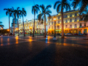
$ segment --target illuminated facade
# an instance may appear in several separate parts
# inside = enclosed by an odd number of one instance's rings
[[[88,22],[80,21],[79,15],[80,17],[79,12],[80,11],[68,11],[70,12],[65,12],[63,16],[64,26],[64,33],[70,33],[75,34],[75,33],[79,34],[80,33],[85,34],[83,33],[87,34],[88,32]],[[61,13],[57,14],[59,15],[55,15],[50,18],[48,18],[48,32],[49,34],[53,34],[54,32],[54,22],[53,18],[56,17],[56,33],[61,33]]]
[[[33,33],[33,26],[34,20],[26,20],[24,23],[25,32],[28,33]],[[38,22],[40,21],[36,20],[35,21],[35,33],[44,33],[44,25]],[[23,31],[23,22],[20,22],[19,27],[20,33],[24,32]]]

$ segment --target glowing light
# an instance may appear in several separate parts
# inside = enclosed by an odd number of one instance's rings
[[[29,37],[29,42],[32,42],[33,41],[32,37]]]
[[[79,19],[77,19],[77,22],[79,22]]]
[[[79,14],[76,15],[79,16]]]
[[[74,22],[74,19],[71,21]]]
[[[61,15],[61,13],[58,13],[58,15]]]
[[[16,41],[16,44],[18,44],[18,36],[15,37]]]
[[[71,20],[68,20],[68,24],[70,21]]]
[[[7,31],[10,31],[8,28]]]
[[[69,14],[68,17],[69,18],[70,18]]]
[[[74,15],[71,16],[74,17]]]
[[[53,20],[56,21],[56,17],[54,17]]]

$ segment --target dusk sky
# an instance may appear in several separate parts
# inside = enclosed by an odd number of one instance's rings
[[[51,15],[53,15],[57,14],[56,10],[54,8],[53,10],[54,3],[58,0],[0,0],[0,21],[4,23],[1,23],[4,25],[4,29],[7,29],[9,25],[8,24],[8,16],[6,16],[6,11],[2,10],[5,8],[10,8],[14,7],[15,10],[17,7],[20,7],[20,9],[25,8],[26,12],[27,10],[27,16],[23,19],[26,20],[26,19],[30,20],[34,18],[34,16],[31,11],[32,11],[32,6],[35,4],[40,4],[38,5],[44,4],[45,6],[48,5],[52,5],[52,8],[49,9],[52,11]],[[12,24],[12,17],[10,21],[11,21]],[[71,2],[70,1],[70,3],[71,3]]]

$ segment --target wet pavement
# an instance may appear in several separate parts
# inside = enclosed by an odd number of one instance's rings
[[[8,37],[0,37],[0,66],[88,66],[88,40],[84,40],[88,38],[86,37],[65,37],[65,39],[61,39],[61,37],[57,37],[57,40],[53,40],[53,37],[51,36],[46,37],[48,38],[43,38],[43,36],[38,36],[34,38],[30,37],[24,37],[26,38],[20,37],[10,37],[6,36]]]

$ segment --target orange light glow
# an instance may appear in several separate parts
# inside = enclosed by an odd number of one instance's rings
[[[16,41],[16,44],[18,44],[18,36],[15,37]]]
[[[10,31],[8,28],[7,31]]]
[[[29,37],[29,42],[32,42],[33,41],[32,37]]]
[[[56,21],[56,17],[54,17],[53,20]]]

